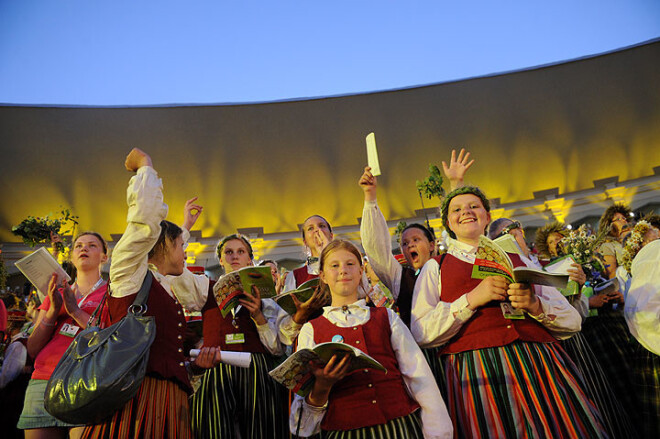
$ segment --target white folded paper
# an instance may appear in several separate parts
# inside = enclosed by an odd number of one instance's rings
[[[372,132],[366,136],[367,153],[368,159],[368,166],[371,167],[371,172],[373,176],[377,176],[381,175],[376,144],[375,139],[375,134]]]
[[[251,362],[251,354],[247,352],[221,351],[220,357],[220,361],[226,364],[239,367],[248,368]],[[190,349],[190,357],[193,358],[197,357],[201,351],[198,349]]]

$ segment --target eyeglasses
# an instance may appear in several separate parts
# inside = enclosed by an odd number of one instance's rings
[[[512,223],[507,226],[500,232],[496,238],[496,239],[510,233],[511,231],[522,227],[521,223],[518,221],[513,221]]]

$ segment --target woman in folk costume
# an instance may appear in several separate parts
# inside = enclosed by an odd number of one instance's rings
[[[34,371],[27,390],[22,414],[17,426],[24,430],[27,438],[80,436],[82,429],[63,422],[50,415],[44,408],[44,395],[47,383],[56,366],[78,332],[86,328],[90,316],[98,306],[107,290],[107,284],[101,276],[101,268],[107,260],[107,246],[104,239],[97,232],[84,232],[75,239],[71,256],[73,264],[76,268],[76,279],[73,285],[69,286],[64,279],[58,279],[55,273],[51,279],[47,296],[39,308],[34,328],[27,342],[27,354],[34,359]]]
[[[623,263],[630,273],[632,281],[626,300],[625,317],[629,328],[637,343],[634,349],[633,365],[633,380],[634,388],[629,390],[637,394],[640,401],[640,425],[641,437],[655,438],[660,436],[660,242],[658,229],[645,221],[639,221],[625,245]]]
[[[566,338],[580,329],[580,316],[560,293],[549,294],[539,288],[517,283],[509,284],[503,276],[489,276],[482,280],[472,278],[472,270],[480,238],[490,221],[490,205],[484,194],[476,187],[464,186],[449,193],[441,205],[443,223],[451,238],[448,242],[449,249],[441,268],[433,259],[425,265],[417,281],[413,298],[411,330],[420,346],[442,346],[447,382],[450,413],[459,437],[517,437],[552,438],[599,437],[604,435],[600,415],[581,388],[581,378],[573,363],[556,343],[556,337]],[[510,308],[524,311],[523,319],[511,319]],[[523,265],[519,258],[512,257],[515,266]]]
[[[311,348],[323,342],[340,341],[358,348],[374,358],[387,368],[387,373],[370,369],[360,370],[347,374],[351,359],[334,356],[326,365],[314,365],[315,381],[309,394],[304,398],[296,395],[291,409],[290,428],[292,433],[306,437],[322,432],[326,438],[450,438],[453,430],[446,408],[430,370],[419,348],[400,318],[391,309],[367,307],[365,300],[358,300],[358,289],[362,276],[362,259],[359,251],[351,242],[338,240],[327,245],[321,255],[320,276],[325,288],[329,288],[332,298],[332,304],[324,308],[323,315],[305,324],[298,339],[298,349]]]
[[[276,366],[277,357],[284,353],[279,337],[282,311],[272,299],[260,299],[257,289],[252,292],[245,292],[245,298],[240,300],[240,305],[223,318],[214,293],[210,292],[202,312],[204,341],[204,346],[215,347],[228,351],[251,352],[252,361],[248,369],[222,363],[204,373],[201,383],[192,400],[192,421],[194,436],[198,438],[234,438],[239,436],[243,439],[278,438],[288,437],[287,424],[287,391],[268,375],[268,371]],[[240,234],[226,236],[219,244],[217,250],[219,261],[227,274],[253,264],[253,252],[249,241]],[[215,283],[215,290],[221,283]]]
[[[608,365],[602,366],[582,331],[572,337],[561,341],[562,346],[574,362],[584,378],[585,392],[593,401],[602,414],[604,426],[611,437],[616,438],[637,437],[635,426],[632,422],[628,412],[631,408],[625,406],[616,396],[604,370]],[[536,231],[535,243],[541,259],[546,264],[562,256],[561,240],[568,235],[568,230],[564,224],[554,222],[545,225]],[[589,318],[589,298],[581,293],[566,298],[580,314],[583,322]],[[583,286],[587,280],[592,280],[591,276],[587,276],[579,264],[573,263],[569,273],[569,280],[575,281],[584,290]]]
[[[187,363],[183,353],[183,345],[186,327],[182,306],[192,306],[173,294],[167,276],[179,276],[183,273],[185,259],[184,244],[181,227],[164,220],[169,209],[163,202],[162,183],[153,167],[150,156],[135,147],[127,157],[125,163],[126,169],[137,174],[131,178],[127,191],[128,221],[126,230],[114,248],[110,270],[111,291],[107,303],[111,323],[117,322],[125,316],[128,308],[134,301],[149,270],[153,273],[153,280],[148,294],[146,315],[155,317],[156,335],[150,349],[146,375],[136,396],[127,402],[125,406],[103,422],[85,427],[83,438],[139,438],[148,437],[171,438],[191,438],[188,397],[191,392]],[[199,367],[209,367],[219,362],[219,351],[206,349],[195,361]]]

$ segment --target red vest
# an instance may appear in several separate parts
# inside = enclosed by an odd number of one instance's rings
[[[186,323],[182,307],[176,299],[172,298],[162,286],[154,278],[149,292],[146,315],[154,316],[156,323],[156,335],[150,350],[147,368],[147,374],[153,375],[177,382],[186,392],[193,393],[185,366],[185,358],[183,352],[183,343],[186,331]],[[113,324],[122,319],[127,314],[127,309],[134,301],[137,293],[119,298],[110,296],[107,302],[111,320]]]
[[[387,373],[370,369],[355,371],[334,385],[330,393],[327,412],[320,427],[325,430],[349,430],[383,424],[391,420],[408,415],[418,409],[419,405],[409,396],[399,369],[395,354],[390,343],[391,329],[386,308],[370,308],[370,319],[365,324],[353,327],[342,328],[334,325],[323,316],[310,321],[314,329],[314,340],[317,344],[330,341],[334,335],[341,335],[346,343],[358,348],[377,360],[387,369]]]
[[[527,316],[523,319],[517,320],[504,318],[499,302],[492,301],[477,309],[474,315],[463,325],[458,333],[442,349],[441,354],[448,354],[484,348],[504,346],[517,340],[546,343],[557,341],[545,327],[535,320]],[[456,300],[461,296],[475,288],[482,281],[471,277],[473,265],[460,260],[453,255],[447,254],[443,263],[441,274],[441,300],[450,303]],[[517,255],[509,254],[515,266],[525,266]]]
[[[293,274],[296,281],[296,288],[305,282],[320,277],[317,275],[308,273],[307,264],[303,266],[293,270]]]
[[[215,282],[211,280],[209,287],[207,301],[202,311],[203,333],[204,347],[210,347],[219,346],[221,350],[241,352],[262,353],[267,353],[266,349],[260,341],[257,329],[255,324],[246,308],[242,307],[234,319],[231,313],[223,318],[214,296],[213,289]],[[245,343],[227,344],[227,334],[236,334],[241,332],[245,338]]]

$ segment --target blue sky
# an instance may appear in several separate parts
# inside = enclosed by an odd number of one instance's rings
[[[449,81],[525,68],[601,53],[660,37],[660,0],[557,0],[552,2],[524,1],[369,1],[351,0],[264,1],[76,0],[0,0],[0,103],[19,104],[100,105],[144,105],[255,102],[367,92]]]

